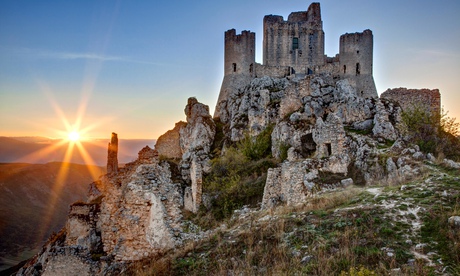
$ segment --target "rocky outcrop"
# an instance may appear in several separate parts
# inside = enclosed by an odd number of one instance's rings
[[[382,138],[388,140],[396,140],[399,136],[398,132],[395,126],[401,122],[401,108],[394,106],[391,102],[383,100],[377,100],[375,105],[376,109],[376,113],[374,117],[374,126],[372,129],[373,136],[377,138]]]
[[[118,138],[116,133],[112,133],[111,140],[108,145],[108,149],[107,168],[107,173],[110,174],[116,174],[118,171]]]
[[[261,207],[263,209],[273,207],[280,203],[291,205],[296,205],[306,203],[308,198],[323,190],[344,186],[348,186],[347,168],[350,161],[347,155],[342,154],[320,159],[306,159],[302,161],[286,161],[282,163],[280,167],[269,169]],[[321,179],[323,175],[328,175],[329,179]],[[347,180],[342,183],[346,178]]]
[[[191,187],[187,187],[185,191],[185,200],[184,204],[186,209],[193,212],[197,212],[201,204],[202,184],[202,174],[210,171],[210,153],[216,132],[216,126],[209,112],[209,107],[199,102],[194,98],[189,98],[188,103],[184,111],[186,115],[187,125],[180,130],[180,144],[183,155],[180,165],[182,176],[186,182],[191,184]]]

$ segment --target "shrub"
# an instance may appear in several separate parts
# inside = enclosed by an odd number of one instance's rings
[[[460,139],[456,136],[458,133],[459,123],[455,123],[456,118],[451,118],[446,115],[449,113],[442,110],[440,115],[434,114],[418,106],[416,106],[411,109],[402,113],[402,119],[405,127],[405,131],[411,141],[419,146],[421,151],[428,153],[433,153],[439,156],[445,156],[456,161],[460,160]]]
[[[240,141],[237,146],[248,159],[253,160],[258,160],[267,157],[271,156],[271,134],[274,126],[268,126],[258,135],[254,137],[249,136],[251,135],[246,134],[245,138]]]

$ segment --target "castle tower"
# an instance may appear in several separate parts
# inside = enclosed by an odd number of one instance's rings
[[[365,98],[374,98],[378,97],[374,81],[372,76],[373,72],[373,35],[371,30],[365,30],[364,32],[360,33],[345,34],[340,36],[339,56],[340,62],[339,61],[340,77],[349,79],[353,83],[354,83],[358,93]]]
[[[255,77],[255,70],[256,66],[255,61],[255,32],[243,31],[238,36],[235,29],[232,29],[225,32],[225,43],[224,66],[224,76],[214,116],[221,119],[224,123],[227,117],[224,113],[225,109],[226,100],[231,92],[249,83],[251,79]]]
[[[242,31],[241,35],[236,35],[236,29],[232,29],[225,32],[224,76],[234,74],[243,75],[251,77],[254,77],[255,61],[255,33],[248,31]]]
[[[309,69],[315,66],[324,64],[324,34],[322,26],[320,3],[312,3],[309,7],[307,11],[295,12],[290,14],[287,21],[284,21],[282,16],[272,15],[264,16],[263,64],[269,66],[289,66],[293,68],[296,73],[309,73]]]
[[[117,134],[113,132],[112,131],[111,141],[108,145],[107,169],[107,174],[116,174],[118,171],[118,161],[117,157],[118,151],[118,141]]]

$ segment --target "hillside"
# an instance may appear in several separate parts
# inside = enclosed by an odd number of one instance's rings
[[[0,137],[0,163],[34,163],[63,162],[69,144],[58,139],[54,140],[40,137]],[[96,139],[92,140],[85,140],[81,141],[82,146],[89,155],[92,161],[86,160],[77,147],[73,148],[71,159],[67,160],[69,163],[84,164],[90,163],[94,165],[105,166],[106,162],[108,139]],[[127,163],[132,161],[136,158],[135,153],[147,144],[153,147],[156,141],[145,139],[120,139],[120,146],[119,161],[122,163]]]
[[[89,171],[87,166],[75,164],[52,163],[42,164],[10,163],[0,163],[0,237],[0,260],[1,270],[9,265],[13,265],[36,254],[42,244],[52,232],[58,232],[63,226],[67,217],[69,205],[78,200],[86,200],[89,184],[95,180]],[[105,173],[104,168],[92,166],[89,168],[94,170],[98,175]],[[67,176],[63,182],[57,182],[59,174]]]
[[[425,163],[423,175],[409,182],[393,186],[350,187],[322,193],[304,204],[293,207],[286,206],[273,210],[262,211],[258,208],[245,207],[235,211],[231,218],[210,231],[205,231],[190,220],[188,230],[192,234],[203,237],[197,242],[191,242],[179,249],[170,252],[158,260],[146,260],[132,264],[126,275],[332,275],[460,275],[460,221],[455,222],[451,217],[460,215],[460,171],[456,169],[449,169],[430,163]]]

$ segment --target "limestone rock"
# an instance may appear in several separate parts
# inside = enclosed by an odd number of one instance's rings
[[[279,168],[273,168],[268,170],[267,178],[262,201],[262,209],[271,208],[280,203],[284,203],[288,205],[296,205],[304,203],[316,193],[322,190],[346,185],[351,183],[346,176],[347,172],[347,168],[350,161],[347,155],[336,155],[328,158],[318,159],[309,159],[297,161],[283,162]],[[331,183],[322,183],[318,178],[319,173],[328,173],[341,175],[342,179],[337,182]]]
[[[458,163],[452,160],[448,159],[444,159],[443,162],[445,165],[451,168],[458,169],[460,169],[460,163]]]
[[[460,229],[460,216],[451,216],[450,218],[449,216],[448,222],[451,227],[455,228]]]
[[[382,138],[388,140],[397,140],[398,136],[397,132],[393,125],[390,121],[391,106],[389,111],[382,102],[383,101],[377,100],[376,105],[376,113],[374,119],[374,126],[372,130],[375,137]]]

